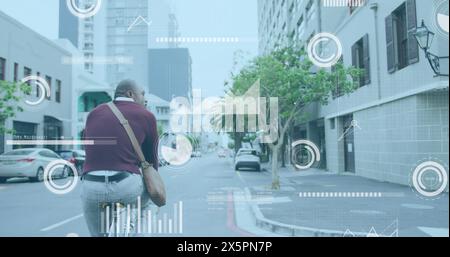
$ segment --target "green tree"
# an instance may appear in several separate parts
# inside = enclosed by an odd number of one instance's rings
[[[191,134],[186,136],[193,148],[193,151],[195,151],[199,150],[201,142],[201,137],[196,135]]]
[[[361,75],[361,71],[352,67],[346,68],[341,62],[336,64],[331,71],[323,69],[312,72],[314,68],[312,63],[303,50],[296,49],[295,47],[286,47],[275,51],[268,55],[256,57],[241,69],[238,74],[232,76],[232,84],[230,91],[235,95],[239,95],[245,93],[256,81],[260,80],[260,89],[261,97],[277,97],[279,104],[278,135],[278,139],[275,143],[268,144],[272,155],[272,189],[279,189],[280,185],[278,173],[278,159],[279,153],[286,140],[286,134],[295,122],[303,120],[309,115],[305,112],[305,108],[312,103],[327,104],[332,94],[336,89],[345,94],[350,93],[356,89],[359,84],[355,82]],[[265,120],[270,120],[267,116]]]
[[[230,149],[234,149],[235,145],[234,142],[229,142],[228,145],[229,150]]]
[[[165,133],[164,128],[164,126],[160,123],[158,121],[157,126],[158,135],[161,136]]]
[[[18,83],[14,83],[0,80],[0,133],[3,134],[7,133],[8,134],[12,134],[14,131],[5,127],[5,121],[9,118],[13,118],[19,112],[23,112],[23,108],[22,108],[19,103],[23,99],[23,95],[30,94],[31,92],[31,88],[28,84]]]

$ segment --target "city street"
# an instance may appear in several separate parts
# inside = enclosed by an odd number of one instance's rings
[[[0,4],[0,171],[0,237],[86,237],[109,234],[144,237],[240,237],[414,237],[449,237],[449,95],[448,0],[281,0],[230,1],[226,0],[48,0],[44,1],[16,0]],[[159,170],[166,188],[154,175],[149,186],[157,204],[167,203],[162,207],[146,206],[139,177],[110,171],[138,172],[137,163],[164,164]],[[83,167],[87,173],[99,171],[83,180],[64,171],[69,165],[74,170]],[[59,176],[48,181],[47,176]]]
[[[172,214],[173,204],[183,201],[183,236],[248,236],[252,234],[239,228],[234,214],[234,206],[231,200],[233,195],[231,190],[239,190],[243,191],[244,185],[237,174],[233,171],[230,160],[219,159],[214,153],[200,158],[194,158],[182,169],[173,170],[166,167],[159,170],[164,177],[168,192],[168,204],[160,211]],[[0,236],[65,236],[69,235],[89,236],[82,214],[79,184],[74,191],[66,195],[58,196],[48,191],[43,183],[33,183],[25,179],[11,179],[5,184],[0,184]]]
[[[434,201],[427,201],[419,198],[408,187],[375,181],[353,176],[341,176],[312,169],[307,172],[294,172],[286,168],[280,168],[281,188],[278,192],[269,189],[271,174],[265,170],[258,172],[250,170],[234,171],[231,158],[219,158],[214,152],[199,158],[194,158],[183,168],[176,168],[165,167],[160,170],[167,186],[168,204],[159,211],[158,218],[174,218],[174,205],[178,206],[180,233],[172,233],[168,230],[151,234],[145,232],[142,236],[161,236],[166,237],[189,236],[236,237],[245,236],[302,236],[306,235],[323,236],[352,236],[448,236],[448,193],[444,193],[440,198]],[[67,195],[59,196],[48,191],[43,183],[32,183],[25,179],[11,179],[5,184],[0,184],[0,236],[89,236],[82,213],[80,198],[80,186]],[[325,193],[340,192],[377,192],[375,197],[306,197],[305,192],[321,192]]]

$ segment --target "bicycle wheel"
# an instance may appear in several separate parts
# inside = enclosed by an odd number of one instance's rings
[[[113,213],[113,219],[109,230],[108,237],[131,237],[136,235],[137,210],[135,208],[125,207],[119,204],[118,204],[115,209]]]

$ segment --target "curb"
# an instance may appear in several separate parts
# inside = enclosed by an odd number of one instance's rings
[[[245,187],[245,196],[250,206],[251,212],[254,217],[256,221],[256,226],[274,233],[278,233],[284,235],[292,236],[319,237],[343,237],[347,235],[347,231],[342,231],[322,229],[306,227],[298,226],[279,222],[265,218],[258,206],[253,200],[249,189]],[[348,232],[352,237],[367,237],[368,233],[358,232]]]

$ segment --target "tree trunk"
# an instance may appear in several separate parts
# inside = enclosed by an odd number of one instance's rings
[[[278,174],[278,158],[279,146],[274,146],[272,150],[272,189],[275,190],[279,190],[280,188],[280,182]]]
[[[281,147],[281,160],[282,162],[281,167],[285,168],[286,167],[285,162],[286,145],[286,141],[285,139]]]
[[[235,153],[237,153],[242,146],[242,142],[243,134],[240,132],[235,132]]]

